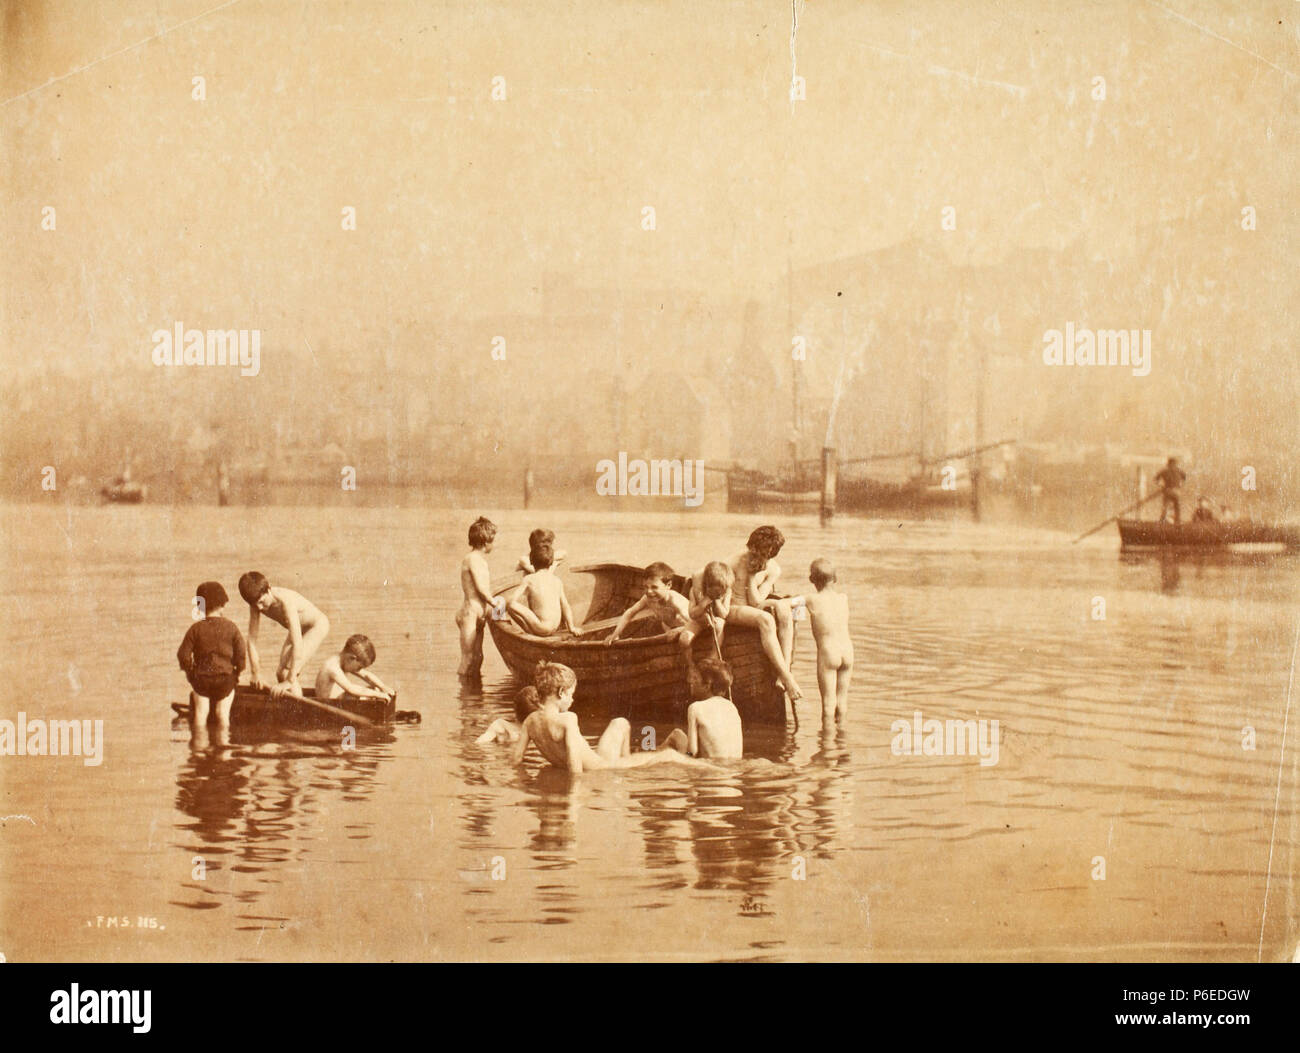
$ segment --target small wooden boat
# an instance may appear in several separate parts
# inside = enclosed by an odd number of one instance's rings
[[[1159,520],[1141,520],[1121,519],[1117,521],[1123,548],[1215,548],[1239,546],[1266,546],[1271,548],[1294,549],[1300,548],[1300,527],[1259,523],[1247,520],[1211,521],[1192,521],[1176,524]]]
[[[145,486],[137,482],[120,480],[110,485],[104,486],[99,493],[104,503],[119,504],[138,504],[144,502],[147,492]]]
[[[275,698],[268,689],[238,685],[230,711],[230,726],[232,730],[255,730],[286,729],[300,731],[337,730],[349,725],[358,728],[389,725],[400,719],[409,717],[396,711],[396,696],[388,700],[367,699],[345,696],[327,701],[317,699],[313,688],[306,689],[301,697],[289,693]],[[190,714],[189,704],[174,704],[172,708],[178,716],[188,718]]]
[[[588,711],[605,711],[609,717],[628,716],[632,709],[684,707],[688,700],[686,658],[676,641],[663,632],[655,619],[638,620],[611,646],[604,642],[622,614],[643,595],[643,567],[607,563],[571,568],[566,580],[566,593],[584,632],[579,638],[566,633],[545,637],[531,636],[509,618],[488,618],[491,636],[506,665],[523,684],[530,683],[537,664],[542,660],[559,662],[573,669],[578,679],[574,705]],[[721,652],[733,675],[732,697],[745,722],[785,723],[786,700],[775,684],[775,675],[761,647],[757,631],[733,626],[724,631]],[[692,644],[696,658],[716,654],[714,640],[701,632]],[[492,584],[494,596],[513,590],[521,578],[517,576]],[[674,576],[674,590],[687,595],[686,579]]]

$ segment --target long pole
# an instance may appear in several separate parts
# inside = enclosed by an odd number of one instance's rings
[[[1148,502],[1163,494],[1163,488],[1153,493],[1113,515],[1086,532],[1073,539],[1072,544],[1076,543],[1093,534],[1128,513],[1137,509]]]

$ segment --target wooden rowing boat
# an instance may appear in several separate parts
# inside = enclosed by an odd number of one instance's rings
[[[578,678],[574,705],[589,712],[604,709],[608,717],[627,716],[635,709],[682,707],[688,702],[686,658],[678,644],[652,619],[638,620],[611,646],[604,642],[622,613],[643,596],[643,567],[607,563],[571,568],[565,579],[566,592],[585,633],[579,638],[566,633],[545,637],[529,635],[508,617],[488,619],[491,636],[506,665],[523,684],[530,683],[537,664],[545,659],[571,666]],[[786,697],[775,687],[775,675],[763,651],[756,630],[730,625],[723,634],[721,653],[733,673],[732,697],[746,722],[785,723]],[[700,633],[692,645],[696,657],[717,654],[712,636]],[[493,583],[493,594],[499,596],[512,590],[520,581],[519,576]],[[686,579],[675,575],[673,586],[680,594],[687,595]]]
[[[1117,521],[1123,548],[1215,548],[1245,545],[1292,549],[1300,548],[1300,527],[1267,524],[1242,520],[1171,523],[1158,520],[1141,520],[1121,519]]]
[[[396,697],[387,700],[365,699],[347,696],[326,701],[317,699],[313,688],[307,688],[302,696],[288,695],[273,697],[268,689],[239,685],[236,690],[230,713],[231,730],[268,730],[283,729],[307,731],[334,730],[349,726],[361,727],[392,725],[397,716]],[[171,706],[177,715],[188,718],[191,710],[188,703]]]

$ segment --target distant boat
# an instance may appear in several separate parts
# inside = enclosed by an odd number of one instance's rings
[[[1121,519],[1117,521],[1123,548],[1194,548],[1205,549],[1244,545],[1291,549],[1300,548],[1300,527],[1259,523],[1248,520],[1186,522],[1175,524],[1159,520],[1141,520]]]
[[[566,664],[577,674],[576,709],[592,711],[604,710],[611,717],[628,715],[634,707],[659,708],[687,704],[687,662],[676,642],[663,633],[637,634],[658,625],[648,620],[633,623],[627,634],[610,646],[604,643],[622,613],[643,596],[643,567],[608,563],[571,568],[565,591],[585,633],[579,638],[566,633],[545,637],[531,636],[508,618],[487,620],[491,636],[505,663],[523,684],[530,684],[537,664],[544,660]],[[762,650],[756,630],[732,626],[725,628],[720,652],[733,671],[732,699],[746,722],[785,723],[786,698],[775,686],[776,675]],[[715,653],[713,641],[700,634],[693,643],[696,657]],[[518,576],[492,583],[493,595],[511,592],[520,581]],[[674,589],[686,596],[686,579],[674,576]]]
[[[112,484],[104,486],[100,491],[101,497],[104,503],[138,504],[144,501],[147,493],[146,488],[143,484],[133,481],[119,479]]]

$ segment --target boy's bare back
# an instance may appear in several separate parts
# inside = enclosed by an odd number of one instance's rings
[[[827,589],[807,595],[805,601],[813,636],[819,652],[832,651],[852,654],[852,645],[849,627],[848,600],[845,594]]]
[[[465,603],[476,609],[481,614],[487,605],[482,597],[490,595],[489,567],[484,553],[476,549],[470,551],[462,561],[460,571],[462,589]]]
[[[554,632],[561,623],[562,610],[563,584],[550,570],[543,570],[526,576],[523,581],[524,591],[523,600],[529,608],[535,614],[547,633]]]
[[[296,591],[284,587],[272,586],[270,591],[275,603],[260,613],[288,630],[289,620],[288,612],[291,608],[296,612],[300,626],[305,629],[309,629],[319,621],[323,616],[317,607]]]
[[[740,758],[743,754],[743,729],[739,712],[731,700],[717,696],[691,703],[687,713],[688,750],[692,756],[703,758],[728,759]]]

